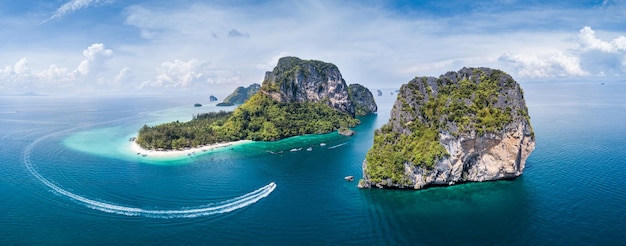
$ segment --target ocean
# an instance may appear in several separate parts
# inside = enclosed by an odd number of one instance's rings
[[[528,159],[524,174],[515,180],[464,184],[420,190],[363,190],[356,188],[365,154],[372,144],[374,130],[387,122],[395,96],[390,89],[375,98],[379,108],[379,114],[363,117],[352,138],[334,134],[300,136],[270,143],[254,142],[178,158],[158,159],[137,155],[128,150],[129,140],[141,126],[177,120],[189,120],[193,114],[221,109],[208,102],[209,95],[148,96],[138,97],[124,96],[80,97],[76,98],[47,96],[30,97],[0,96],[0,245],[108,245],[113,244],[240,245],[354,245],[575,245],[624,244],[626,240],[626,109],[626,83],[610,82],[556,82],[552,83],[522,83],[538,145]],[[353,183],[343,180],[348,174],[357,177]],[[197,102],[204,104],[200,109],[192,106]]]

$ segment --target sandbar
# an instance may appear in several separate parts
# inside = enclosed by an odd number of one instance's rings
[[[184,157],[186,156],[191,157],[197,155],[217,149],[252,142],[251,140],[242,140],[230,142],[217,143],[213,144],[196,147],[188,148],[181,150],[150,150],[142,148],[135,140],[130,142],[130,150],[134,153],[139,156],[146,157],[169,158]]]

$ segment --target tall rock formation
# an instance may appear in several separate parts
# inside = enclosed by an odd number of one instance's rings
[[[304,60],[294,57],[284,57],[279,60],[277,65],[272,71],[267,73],[259,91],[248,100],[235,109],[231,117],[226,121],[221,129],[233,140],[244,139],[259,141],[272,141],[298,135],[327,133],[333,131],[353,127],[361,122],[355,118],[355,103],[341,74],[336,66],[330,63],[312,60]],[[363,86],[364,91],[356,90],[360,96],[366,94],[372,94]],[[358,103],[369,103],[367,99],[363,99]],[[371,105],[366,105],[368,109]]]
[[[371,92],[365,87],[359,84],[350,84],[348,87],[348,92],[350,99],[354,104],[355,114],[358,116],[365,116],[363,115],[373,114],[377,112],[377,106],[375,102],[374,98]]]
[[[431,77],[419,77],[402,86],[392,110],[389,122],[375,132],[374,145],[369,151],[363,165],[364,179],[360,181],[359,187],[400,188],[420,189],[436,185],[451,185],[464,182],[509,179],[521,175],[524,171],[526,160],[535,147],[535,139],[521,87],[511,76],[501,71],[487,68],[464,68],[457,72],[449,72],[437,78]]]
[[[277,66],[270,72],[266,72],[261,91],[273,99],[279,102],[321,102],[341,112],[347,113],[351,115],[355,115],[354,103],[350,100],[347,89],[348,87],[337,67],[333,64],[314,60],[303,60],[296,57],[284,57],[279,59]]]
[[[255,83],[247,87],[240,86],[237,88],[229,95],[223,100],[223,103],[232,104],[242,104],[259,91],[261,86],[259,84]]]

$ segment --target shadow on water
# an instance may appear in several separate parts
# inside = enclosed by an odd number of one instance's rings
[[[368,202],[370,219],[373,223],[374,230],[381,234],[379,238],[384,238],[386,243],[392,242],[402,244],[465,244],[472,242],[487,244],[510,243],[512,238],[515,243],[525,243],[525,225],[529,215],[528,208],[531,199],[524,185],[524,178],[520,177],[514,180],[505,180],[492,182],[468,183],[447,187],[434,187],[423,190],[391,190],[369,189],[362,190],[362,195]]]

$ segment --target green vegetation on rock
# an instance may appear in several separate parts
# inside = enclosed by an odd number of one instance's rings
[[[483,68],[470,69],[465,68],[458,73],[452,72],[438,78],[428,77],[418,77],[401,87],[389,122],[375,132],[373,147],[369,150],[366,157],[365,174],[370,182],[386,185],[391,183],[407,186],[412,184],[406,173],[405,165],[433,169],[437,161],[449,155],[440,142],[440,134],[450,134],[454,136],[480,136],[501,131],[512,121],[521,119],[528,120],[528,114],[519,85],[508,75],[502,71]]]
[[[301,103],[283,103],[275,101],[261,93],[257,93],[247,102],[239,107],[233,112],[226,112],[210,113],[198,115],[188,122],[173,122],[150,127],[145,125],[139,132],[137,143],[145,149],[179,149],[187,147],[193,147],[221,142],[241,140],[271,141],[293,136],[308,134],[318,134],[331,132],[343,127],[353,127],[360,123],[359,120],[345,113],[337,111],[322,103],[305,102]]]
[[[345,113],[336,111],[324,103],[302,102],[294,102],[290,103],[278,102],[261,93],[252,96],[249,101],[238,108],[233,112],[233,116],[225,124],[226,134],[231,136],[231,140],[246,139],[261,141],[271,141],[293,136],[308,134],[319,134],[334,131],[342,127],[353,127],[360,123],[359,120]]]
[[[284,57],[279,60],[277,65],[271,72],[267,72],[262,86],[254,84],[247,88],[239,87],[234,94],[238,100],[253,94],[250,98],[231,113],[213,113],[197,116],[189,122],[175,122],[151,127],[145,126],[139,131],[138,142],[142,147],[150,149],[175,149],[210,144],[218,142],[239,140],[272,141],[298,135],[327,133],[342,128],[353,127],[361,122],[354,117],[354,103],[351,98],[362,99],[358,102],[376,108],[374,101],[366,100],[364,95],[371,97],[371,92],[364,87],[356,87],[354,97],[349,96],[348,88],[337,67],[330,63],[312,60],[303,60],[296,57]],[[226,99],[220,106],[228,103]]]
[[[234,106],[234,105],[233,103],[225,102],[219,102],[221,103],[217,103],[216,106],[224,107],[229,106]]]
[[[406,176],[404,170],[404,163],[411,163],[429,168],[433,168],[436,160],[448,154],[445,149],[439,142],[439,132],[437,129],[418,122],[412,122],[408,125],[411,130],[411,134],[402,134],[392,131],[392,127],[385,125],[379,130],[375,132],[373,147],[367,152],[366,159],[368,164],[365,170],[372,182],[381,182],[387,179],[391,179],[391,182],[406,185],[410,185],[410,181]]]
[[[348,94],[351,101],[353,102],[354,106],[355,116],[363,116],[375,113],[377,112],[377,106],[371,91],[365,87],[359,84],[350,84],[348,87]]]
[[[244,103],[255,94],[260,90],[260,85],[255,83],[247,87],[245,87],[241,86],[237,88],[229,95],[223,100],[223,103],[230,103],[231,105],[238,104],[242,104]]]
[[[136,142],[145,149],[181,149],[181,148],[198,146],[227,141],[231,140],[223,134],[223,125],[233,113],[221,111],[195,115],[191,121],[187,122],[181,122],[177,121],[158,125],[150,127],[145,125],[140,129]]]

